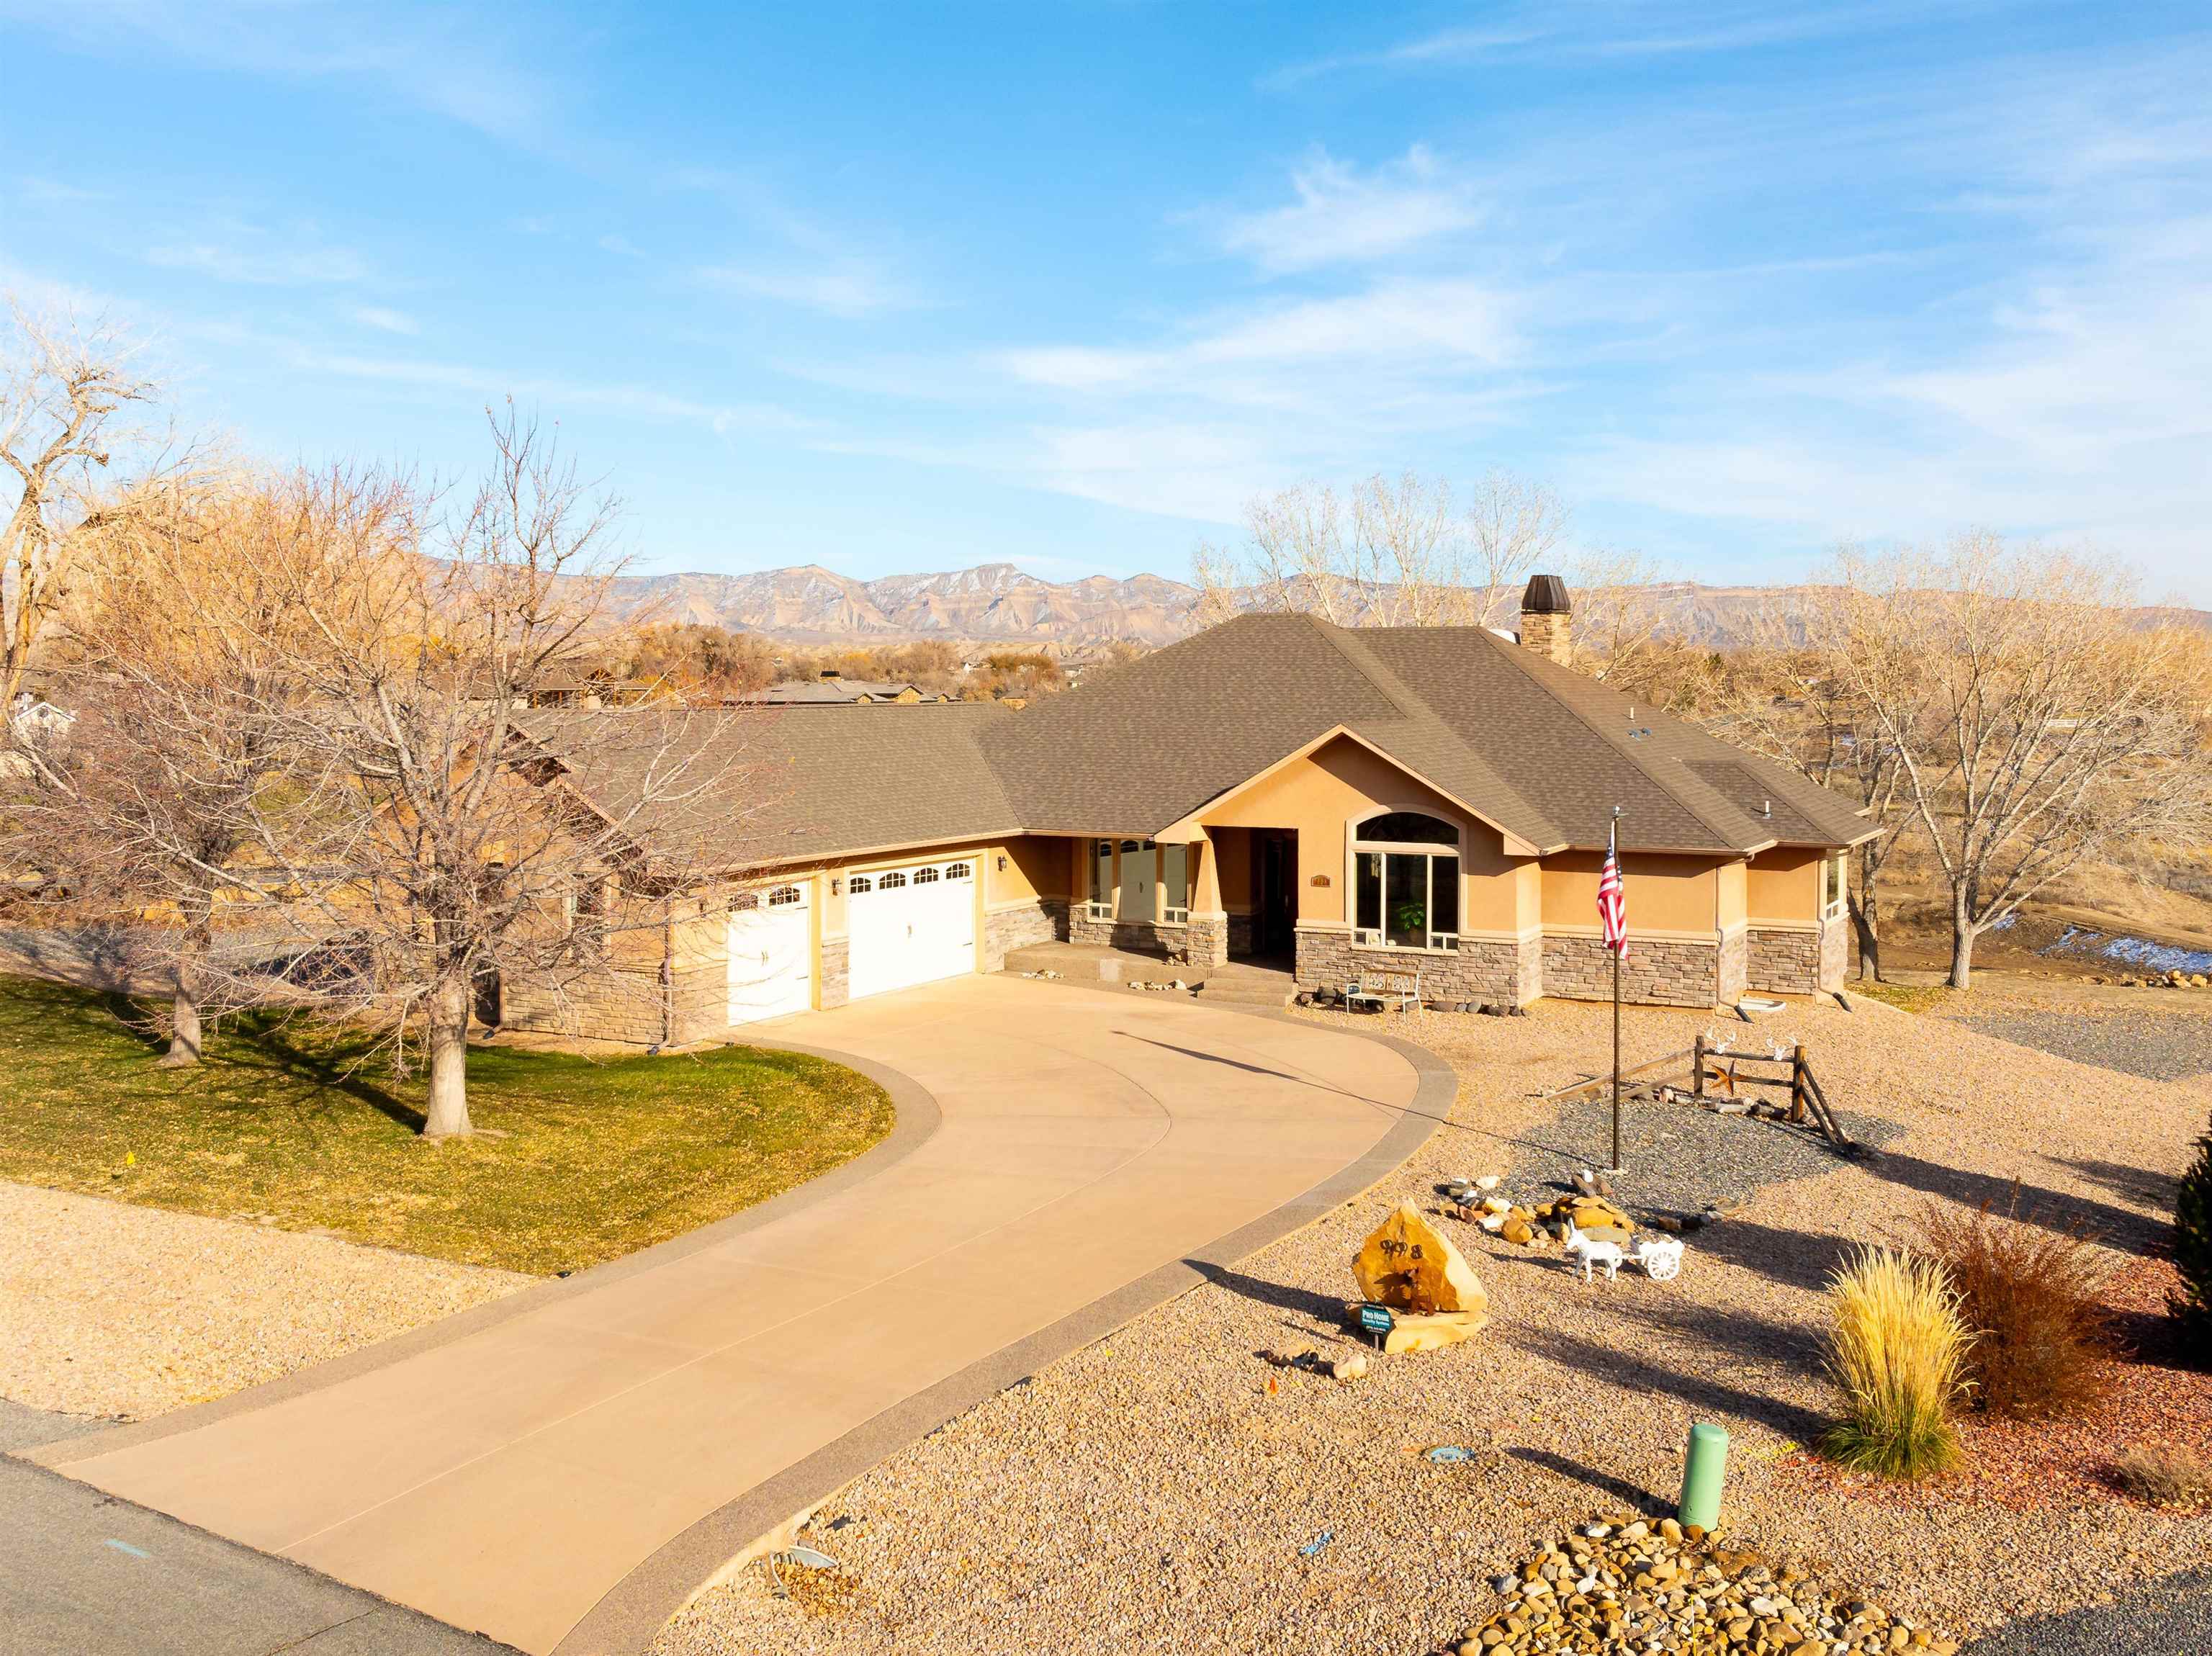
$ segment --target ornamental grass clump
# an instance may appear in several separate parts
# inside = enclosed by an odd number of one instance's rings
[[[2107,1297],[2113,1272],[2112,1258],[2081,1233],[2048,1229],[2019,1219],[2015,1189],[2011,1216],[1931,1205],[1921,1225],[1923,1251],[1941,1263],[1959,1297],[1959,1308],[1972,1336],[1964,1368],[1976,1408],[2002,1418],[2034,1419],[2077,1412],[2096,1401],[2108,1374],[2103,1362],[2116,1346],[2116,1313]]]
[[[1868,1247],[1831,1277],[1829,1288],[1836,1322],[1828,1340],[1828,1368],[1844,1398],[1844,1418],[1822,1435],[1820,1451],[1849,1468],[1895,1478],[1919,1478],[1942,1471],[1956,1463],[1961,1451],[1949,1414],[1965,1384],[1964,1366],[1969,1339],[1955,1289],[1937,1261],[1887,1247]]]

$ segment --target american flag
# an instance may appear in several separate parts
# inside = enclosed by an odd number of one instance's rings
[[[1609,827],[1607,851],[1601,871],[1596,902],[1601,922],[1605,948],[1625,953],[1626,940],[1625,890],[1617,855],[1616,843],[1617,826]]]

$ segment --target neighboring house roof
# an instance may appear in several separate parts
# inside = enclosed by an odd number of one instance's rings
[[[921,696],[919,688],[910,683],[831,678],[774,685],[732,698],[735,701],[769,705],[830,705],[848,703],[895,702],[902,695]]]
[[[1240,616],[1017,713],[994,703],[907,704],[732,715],[723,736],[758,808],[732,826],[729,804],[695,822],[675,812],[665,826],[696,853],[713,849],[725,867],[1010,832],[1157,835],[1285,761],[1340,734],[1376,750],[1505,834],[1518,852],[1601,846],[1616,804],[1624,848],[1741,855],[1777,844],[1852,844],[1875,832],[1850,804],[1782,766],[1732,747],[1484,628],[1344,628],[1296,614]],[[637,708],[611,716],[635,725],[638,774],[684,714]],[[587,797],[634,797],[637,781],[605,766],[598,751],[574,779]]]

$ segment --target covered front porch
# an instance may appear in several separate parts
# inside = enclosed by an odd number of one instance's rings
[[[1068,931],[1069,943],[1167,961],[1198,973],[1239,961],[1291,970],[1297,949],[1299,843],[1296,828],[1226,827],[1199,830],[1189,839],[1097,838],[1079,841],[1073,860],[1076,879]]]

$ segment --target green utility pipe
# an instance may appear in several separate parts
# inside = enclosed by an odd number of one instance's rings
[[[1695,1423],[1691,1429],[1678,1519],[1685,1526],[1696,1525],[1710,1533],[1717,1528],[1729,1435],[1722,1427],[1705,1423]]]

